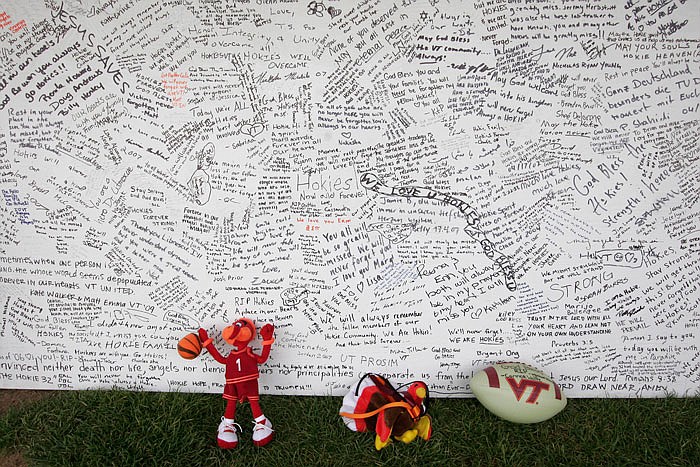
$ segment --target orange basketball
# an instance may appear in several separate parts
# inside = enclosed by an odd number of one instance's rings
[[[199,337],[196,333],[189,333],[178,342],[177,348],[179,355],[183,358],[190,360],[196,358],[200,354],[202,347]]]

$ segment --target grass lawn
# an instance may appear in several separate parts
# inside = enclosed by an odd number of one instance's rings
[[[237,420],[245,430],[236,449],[225,452],[216,446],[216,430],[225,405],[219,394],[141,393],[118,391],[72,391],[54,393],[49,397],[6,411],[0,421],[0,466],[23,460],[29,465],[68,466],[349,466],[538,466],[542,465],[587,466],[700,466],[700,399],[572,399],[564,411],[552,419],[535,425],[517,425],[495,418],[474,399],[434,399],[430,406],[434,429],[433,438],[427,442],[419,439],[410,444],[393,443],[378,453],[374,447],[372,434],[348,431],[337,414],[342,400],[336,397],[296,397],[262,396],[261,405],[276,429],[276,439],[267,447],[255,448],[250,438],[252,425],[249,406],[239,406]]]

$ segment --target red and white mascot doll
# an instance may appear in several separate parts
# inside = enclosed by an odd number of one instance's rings
[[[231,449],[236,447],[238,443],[238,438],[235,420],[235,414],[237,403],[249,402],[254,417],[253,442],[256,446],[263,446],[272,441],[274,434],[271,422],[265,417],[259,403],[258,380],[259,376],[258,365],[265,363],[269,356],[273,339],[274,327],[271,323],[261,327],[260,334],[263,340],[262,354],[258,355],[247,345],[256,337],[256,328],[252,320],[242,317],[223,330],[222,335],[224,340],[235,348],[225,357],[221,355],[208,336],[207,331],[202,328],[198,330],[199,337],[202,344],[217,362],[226,365],[225,375],[226,379],[223,396],[227,403],[224,415],[218,429],[217,444],[224,449]]]

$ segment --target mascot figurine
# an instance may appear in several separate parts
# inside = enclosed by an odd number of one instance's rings
[[[363,376],[355,389],[350,391],[344,398],[340,413],[346,426],[353,431],[362,432],[375,432],[375,448],[379,450],[385,447],[394,439],[407,443],[411,442],[418,437],[428,441],[432,434],[432,425],[430,416],[426,414],[426,405],[428,397],[428,387],[424,382],[418,381],[410,383],[406,391],[400,392],[393,387],[384,377],[371,373]]]
[[[257,446],[263,446],[272,441],[274,434],[271,422],[265,417],[259,403],[258,380],[259,376],[258,365],[265,363],[269,356],[273,339],[274,327],[271,323],[261,327],[260,334],[263,340],[261,355],[256,355],[248,345],[256,336],[256,328],[252,320],[245,318],[241,318],[225,328],[222,333],[223,339],[235,348],[226,357],[222,356],[214,345],[204,329],[200,328],[198,332],[198,339],[216,361],[226,366],[225,376],[226,382],[224,389],[223,398],[227,400],[225,411],[218,429],[217,444],[224,449],[232,449],[238,445],[237,425],[234,421],[237,403],[248,401],[254,418],[253,443]]]

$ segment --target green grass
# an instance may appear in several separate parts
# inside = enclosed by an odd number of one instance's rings
[[[227,452],[216,447],[216,431],[224,406],[220,395],[173,393],[141,393],[118,391],[63,392],[20,409],[13,409],[0,419],[0,452],[7,454],[20,451],[30,465],[65,466],[351,466],[536,466],[545,465],[580,466],[700,466],[700,399],[573,399],[561,414],[550,420],[536,425],[516,425],[490,415],[475,399],[437,399],[429,406],[435,428],[431,441],[417,440],[410,444],[393,443],[378,453],[374,448],[372,434],[350,432],[337,415],[341,399],[328,397],[262,397],[261,405],[275,426],[277,438],[265,448],[255,448],[251,441],[250,408],[246,405],[239,407],[237,419],[244,429],[238,448]]]

